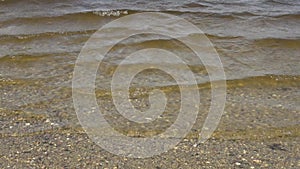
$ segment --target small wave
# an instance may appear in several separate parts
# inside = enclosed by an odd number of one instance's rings
[[[267,2],[275,3],[283,5],[300,5],[300,2],[296,0],[268,0]]]
[[[99,16],[114,16],[127,15],[128,13],[128,11],[126,10],[122,11],[116,10],[108,10],[106,11],[93,11],[92,13]]]
[[[294,39],[290,38],[292,39],[286,39],[288,38],[283,39],[277,38],[270,38],[256,39],[254,40],[254,44],[258,45],[259,46],[270,46],[274,45],[279,46],[282,48],[284,47],[285,48],[293,48],[298,49],[299,47],[300,41],[300,37],[295,37]]]
[[[67,31],[49,32],[45,32],[33,34],[25,34],[7,35],[0,35],[0,41],[8,41],[13,40],[17,41],[19,40],[23,40],[22,42],[26,41],[27,40],[29,41],[34,40],[38,40],[38,38],[56,37],[63,36],[83,35],[87,35],[89,36],[96,31],[98,30],[96,29],[90,29],[92,30],[87,30],[71,31]]]
[[[198,7],[203,8],[211,6],[210,5],[198,2],[197,3],[195,2],[190,2],[183,5],[184,8],[200,8]]]
[[[206,34],[208,33],[205,34],[208,38],[213,39],[243,39],[243,37],[241,36],[224,36],[217,34]]]
[[[119,16],[126,15],[132,12],[131,11],[131,10],[88,10],[84,11],[71,11],[63,13],[51,14],[44,13],[46,14],[44,15],[26,16],[27,15],[22,16],[8,17],[4,17],[2,18],[3,22],[8,21],[10,21],[20,19],[33,19],[52,18],[56,18],[70,16],[80,16],[93,14],[93,15],[105,17],[116,16],[114,17]],[[4,20],[3,20],[4,18],[8,18]]]
[[[300,16],[300,11],[299,13],[293,14],[286,14],[275,16],[274,17],[274,18],[278,18],[279,20],[279,18],[287,20],[292,20],[297,19],[299,22]]]

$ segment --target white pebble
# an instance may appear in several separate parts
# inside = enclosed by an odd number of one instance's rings
[[[241,164],[242,163],[236,162],[235,165],[240,166]]]

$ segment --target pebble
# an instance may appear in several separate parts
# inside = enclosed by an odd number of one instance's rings
[[[235,165],[240,166],[241,164],[242,163],[236,162]]]
[[[56,123],[50,123],[51,126],[58,126],[58,124]]]
[[[255,159],[255,160],[252,161],[256,163],[261,163],[261,160],[259,160]]]

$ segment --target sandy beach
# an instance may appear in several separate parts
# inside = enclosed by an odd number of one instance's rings
[[[290,106],[298,106],[293,104],[297,103],[296,97],[292,97],[299,89],[299,79],[293,80],[290,84],[285,82],[290,78],[278,77],[271,77],[262,81],[258,79],[250,79],[242,81],[227,82],[229,87],[225,112],[217,129],[211,138],[197,147],[192,147],[197,142],[204,115],[200,115],[192,131],[176,147],[161,155],[143,159],[139,159],[117,156],[106,151],[94,143],[87,135],[78,123],[74,111],[71,106],[68,114],[60,112],[55,116],[51,117],[41,114],[36,114],[26,111],[1,109],[2,124],[1,129],[1,168],[296,168],[300,167],[299,156],[300,147],[298,143],[300,138],[299,113],[289,111]],[[199,90],[204,98],[209,90],[204,86],[199,86]],[[66,97],[61,100],[65,104],[71,101],[71,93],[67,91]],[[62,125],[62,119],[73,121],[71,125]],[[268,107],[268,103],[278,102],[275,107]],[[40,102],[40,107],[48,106]],[[0,88],[2,88],[9,87],[8,83]],[[205,104],[209,104],[208,100],[203,99]],[[55,98],[52,102],[61,102]],[[138,137],[138,134],[134,135],[131,137]]]

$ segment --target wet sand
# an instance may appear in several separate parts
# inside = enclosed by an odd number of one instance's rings
[[[62,101],[66,104],[71,104],[68,113],[59,112],[54,116],[33,113],[28,111],[0,109],[1,121],[1,148],[0,168],[7,168],[157,168],[273,168],[300,168],[299,152],[300,130],[299,98],[295,97],[299,94],[299,78],[291,77],[272,76],[267,79],[251,78],[238,81],[228,81],[227,102],[225,112],[217,129],[211,138],[197,147],[193,147],[197,140],[205,114],[200,114],[191,132],[174,148],[163,154],[144,159],[137,159],[113,155],[97,145],[90,139],[77,122],[76,115],[72,109],[71,90],[65,89],[65,98],[54,98],[52,104],[55,100],[58,102]],[[207,85],[199,86],[204,110],[209,104],[209,89]],[[130,135],[134,137],[139,137],[141,133]],[[63,120],[72,121],[68,126]],[[168,90],[171,95],[177,90]],[[47,106],[40,102],[40,107]]]

